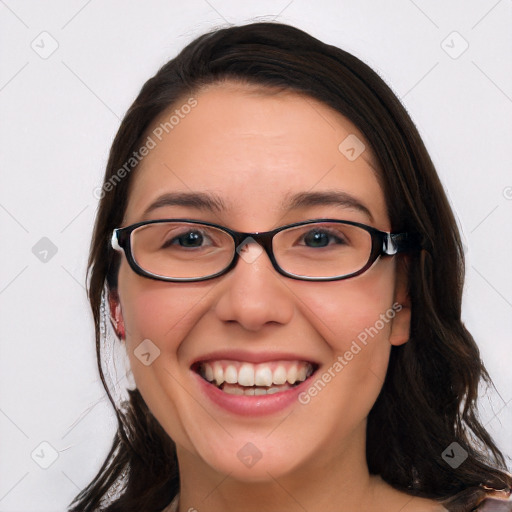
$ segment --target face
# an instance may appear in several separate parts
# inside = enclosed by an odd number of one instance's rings
[[[407,341],[409,324],[405,288],[395,257],[380,258],[367,272],[352,279],[327,282],[309,282],[290,279],[277,273],[266,254],[255,244],[249,244],[234,270],[207,282],[171,283],[148,279],[135,274],[123,256],[119,274],[119,288],[110,301],[112,315],[127,334],[125,340],[137,386],[152,413],[177,445],[180,465],[190,465],[212,474],[219,472],[244,481],[262,481],[311,471],[343,460],[358,464],[363,460],[366,418],[383,384],[391,345]],[[287,224],[320,217],[360,222],[385,231],[391,230],[385,198],[376,175],[377,165],[368,145],[358,159],[338,148],[348,136],[365,139],[352,123],[322,103],[294,93],[271,94],[244,86],[225,84],[208,88],[194,96],[198,103],[164,134],[134,172],[123,227],[144,220],[177,218],[211,222],[242,232],[262,232]],[[221,390],[201,376],[211,371],[247,383],[242,373],[271,375],[274,381],[288,380],[295,384],[274,384],[278,391],[272,394],[238,395]],[[369,211],[350,204],[306,204],[289,210],[284,206],[295,193],[346,193]],[[163,193],[206,193],[216,197],[219,208],[169,204],[146,211]],[[150,340],[152,364],[144,365],[135,355],[142,340]],[[153,129],[172,115],[178,104],[154,123]]]

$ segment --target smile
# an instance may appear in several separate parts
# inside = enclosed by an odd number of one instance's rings
[[[216,360],[197,363],[193,369],[205,380],[227,394],[254,396],[269,395],[289,390],[303,382],[315,372],[315,364],[304,361],[274,361],[255,364],[247,362],[228,360]]]

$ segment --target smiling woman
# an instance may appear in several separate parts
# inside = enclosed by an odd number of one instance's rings
[[[214,31],[197,38],[148,81],[124,118],[111,151],[104,182],[108,184],[142,146],[147,150],[134,169],[102,193],[91,247],[89,295],[96,327],[99,372],[120,424],[109,456],[93,481],[72,503],[70,511],[272,511],[291,510],[360,512],[467,511],[493,506],[485,497],[494,490],[506,497],[512,483],[502,455],[475,415],[479,380],[489,380],[475,343],[460,319],[464,263],[458,231],[442,186],[416,128],[393,93],[371,69],[350,54],[315,39],[296,28],[276,23],[257,23]],[[102,371],[104,310],[108,309],[119,344],[125,344],[136,386],[122,405],[113,399]]]

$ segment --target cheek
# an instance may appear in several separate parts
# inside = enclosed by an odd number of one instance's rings
[[[209,296],[209,288],[203,283],[183,285],[148,280],[120,271],[119,289],[126,332],[126,343],[132,369],[138,389],[149,408],[160,423],[173,439],[192,450],[193,446],[183,425],[194,404],[190,402],[189,395],[183,392],[183,374],[180,365],[180,345],[197,321],[202,312],[204,302]],[[139,347],[144,347],[144,352],[149,352],[151,361],[147,365],[139,357],[142,352]],[[150,345],[140,345],[144,340],[150,340],[157,348],[159,353]]]
[[[331,359],[324,364],[312,384],[298,399],[304,404],[312,404],[312,414],[319,422],[330,426],[332,436],[345,436],[367,417],[382,387],[386,375],[391,346],[389,342],[392,320],[395,315],[393,307],[394,299],[394,275],[392,263],[385,261],[379,268],[375,267],[361,276],[349,280],[329,283],[320,283],[302,296],[307,298],[303,312],[315,329],[321,335],[331,354]],[[333,417],[345,420],[332,422]]]
[[[185,284],[159,282],[132,275],[125,276],[120,273],[119,288],[128,345],[134,347],[144,339],[149,339],[159,346],[164,339],[166,344],[166,351],[178,347],[180,342],[193,325],[204,301],[208,294],[208,286],[203,283]]]
[[[344,281],[325,283],[306,283],[309,289],[303,293],[305,307],[303,312],[328,345],[335,357],[346,354],[348,359],[357,359],[360,365],[375,365],[379,368],[386,364],[390,346],[388,341],[391,328],[391,320],[394,313],[392,308],[394,296],[394,276],[392,260],[385,260],[361,276]]]

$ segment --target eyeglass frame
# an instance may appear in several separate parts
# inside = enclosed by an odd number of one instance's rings
[[[261,232],[239,232],[211,222],[186,219],[161,219],[138,222],[122,228],[115,228],[112,233],[110,244],[113,249],[119,252],[124,252],[131,269],[140,276],[164,282],[196,282],[209,280],[226,274],[237,265],[240,255],[237,249],[244,241],[250,238],[261,246],[269,258],[275,270],[283,276],[302,281],[333,281],[342,280],[358,276],[370,269],[380,256],[393,256],[397,254],[421,248],[418,235],[411,233],[394,233],[379,230],[371,226],[357,222],[337,219],[320,218],[285,225],[269,231]],[[142,268],[134,259],[131,243],[131,233],[140,226],[168,222],[178,222],[195,225],[203,225],[213,227],[230,235],[235,243],[233,257],[230,263],[222,270],[214,274],[201,277],[185,278],[174,278],[152,273]],[[279,266],[275,257],[272,245],[274,236],[280,232],[294,227],[323,222],[335,223],[355,226],[361,228],[370,234],[372,243],[369,259],[365,265],[359,270],[350,274],[330,277],[316,277],[300,276],[287,272]]]

